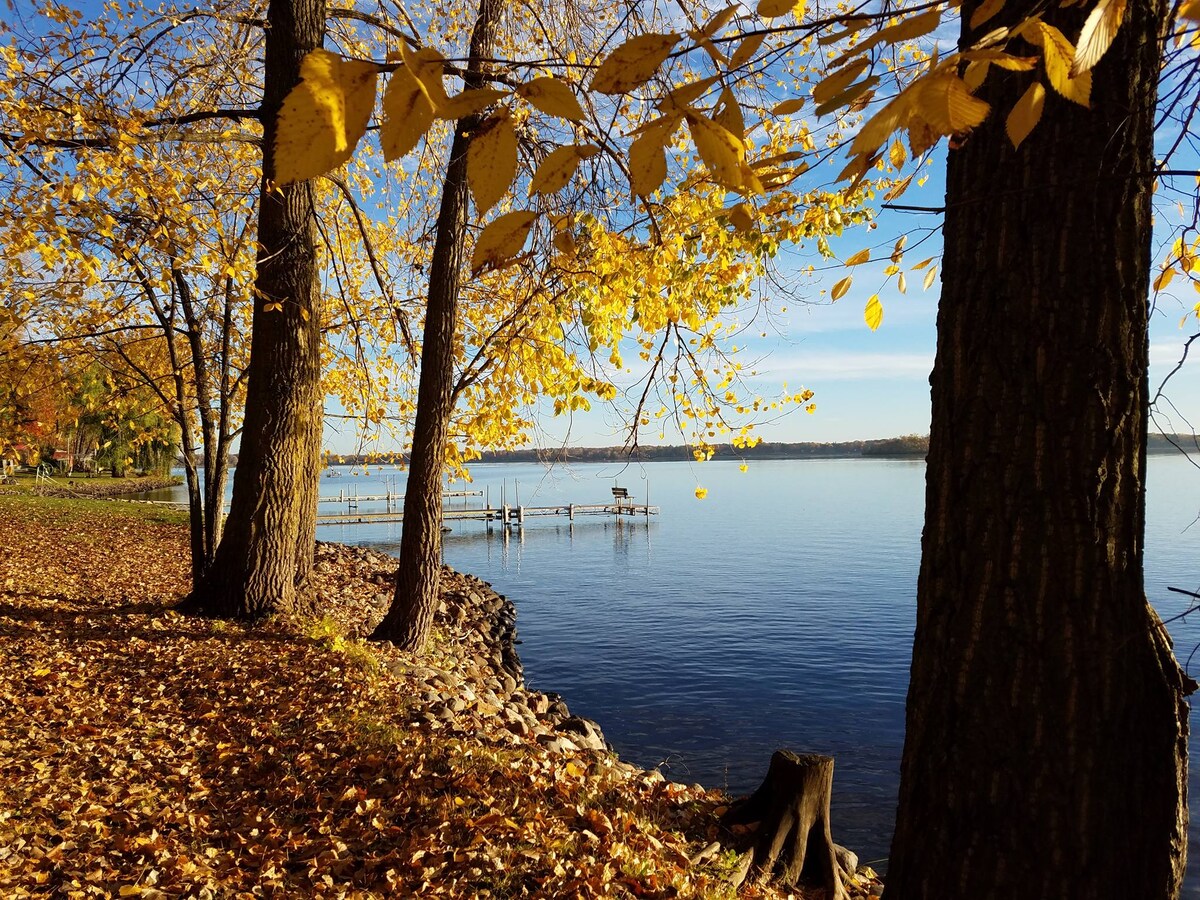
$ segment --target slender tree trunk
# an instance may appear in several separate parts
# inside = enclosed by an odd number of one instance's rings
[[[922,564],[898,813],[885,894],[887,900],[922,898],[1173,898],[1179,893],[1186,847],[1186,684],[1161,623],[1143,595],[1143,550],[1153,129],[1163,10],[1160,0],[1130,3],[1119,36],[1094,73],[1091,111],[1048,93],[1043,120],[1017,152],[1004,135],[1004,117],[1029,83],[1029,75],[992,74],[980,94],[995,106],[991,119],[949,155],[942,296],[939,311]],[[1046,13],[1067,36],[1078,35],[1087,8]],[[1035,10],[1026,0],[1005,12],[1014,20]],[[968,0],[961,13],[965,24],[978,4]]]
[[[272,0],[268,13],[263,107],[264,165],[258,234],[259,246],[245,415],[230,514],[213,564],[183,606],[204,614],[250,620],[304,606],[303,586],[311,567],[315,527],[315,509],[322,421],[320,389],[320,296],[316,247],[314,192],[309,182],[267,190],[275,165],[272,157],[277,113],[287,93],[298,81],[303,56],[322,45],[326,12],[324,0]]]
[[[192,579],[194,585],[202,576],[207,564],[206,548],[205,515],[200,479],[194,456],[195,450],[190,441],[185,439],[182,446],[189,511],[189,531]]]
[[[458,121],[455,130],[436,228],[422,349],[417,409],[404,507],[404,516],[395,598],[388,612],[371,637],[391,641],[408,650],[419,651],[426,641],[438,602],[442,540],[442,487],[446,444],[453,405],[454,362],[453,347],[457,324],[457,306],[461,283],[468,208],[467,155],[471,132],[480,123],[477,116]],[[472,36],[465,88],[483,86],[484,61],[492,56],[504,0],[481,0]]]

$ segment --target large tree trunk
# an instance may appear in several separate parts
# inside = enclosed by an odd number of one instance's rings
[[[446,444],[453,405],[454,362],[453,347],[457,324],[457,306],[461,283],[468,208],[467,153],[471,133],[479,123],[478,116],[458,121],[455,130],[436,229],[422,347],[417,409],[404,506],[404,514],[395,599],[371,638],[391,641],[408,650],[419,651],[426,641],[438,602],[442,540],[442,487]],[[482,86],[485,61],[492,56],[504,0],[480,0],[479,12],[472,35],[465,89]]]
[[[213,564],[184,606],[208,615],[251,620],[303,606],[303,586],[311,569],[315,527],[315,509],[322,421],[320,389],[320,296],[316,247],[314,191],[308,182],[267,190],[274,170],[273,149],[277,113],[287,93],[298,81],[303,56],[322,45],[325,23],[324,0],[272,0],[268,13],[262,118],[264,125],[264,174],[260,203],[256,292],[245,414],[230,514]],[[279,303],[281,309],[264,308]]]
[[[1004,117],[1029,83],[1029,74],[993,73],[979,94],[995,106],[990,120],[949,154],[942,298],[939,313],[922,563],[897,823],[886,882],[886,900],[922,898],[1169,898],[1177,896],[1185,863],[1187,690],[1161,623],[1143,596],[1143,540],[1153,133],[1162,2],[1130,2],[1119,36],[1094,73],[1091,111],[1048,92],[1043,120],[1017,152],[1004,135]],[[1045,14],[1068,36],[1078,35],[1087,8]],[[1035,10],[1028,0],[1005,10],[1011,21]],[[965,24],[978,4],[970,0],[961,9]]]

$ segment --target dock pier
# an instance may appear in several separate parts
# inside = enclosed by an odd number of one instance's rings
[[[602,515],[620,517],[640,516],[647,519],[660,513],[659,507],[629,503],[573,504],[532,507],[503,505],[499,507],[463,508],[443,508],[443,521],[481,521],[488,524],[497,523],[512,528],[523,528],[528,518],[564,517],[573,522],[577,516],[589,516]],[[362,511],[355,509],[344,513],[318,514],[317,525],[348,524],[377,524],[398,523],[403,521],[403,509],[390,509],[382,511]]]

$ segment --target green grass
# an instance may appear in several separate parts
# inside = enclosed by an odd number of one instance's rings
[[[106,519],[128,519],[176,525],[188,525],[188,511],[155,505],[104,499],[60,498],[47,497],[25,492],[0,494],[0,509],[10,505],[19,505],[26,510],[43,513],[61,526],[69,526],[72,521]]]

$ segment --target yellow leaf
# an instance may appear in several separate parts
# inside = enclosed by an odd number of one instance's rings
[[[515,177],[517,169],[517,138],[509,110],[501,110],[484,121],[472,136],[468,149],[467,170],[470,187],[480,216],[492,207],[506,192]]]
[[[461,119],[480,112],[506,96],[508,92],[490,88],[479,88],[469,90],[450,98],[436,109],[436,114],[439,118],[453,120]]]
[[[823,104],[842,92],[867,67],[870,62],[869,58],[860,58],[826,77],[813,88],[812,95],[816,103]]]
[[[976,9],[972,15],[969,24],[969,28],[973,31],[975,30],[995,16],[1004,7],[1006,0],[985,0]]]
[[[1028,57],[1016,56],[996,49],[979,49],[965,52],[959,55],[961,59],[970,62],[985,62],[994,64],[1001,68],[1012,71],[1028,71],[1033,69],[1038,61],[1038,57]]]
[[[565,767],[566,774],[576,777],[580,777],[586,774],[586,769],[575,761],[568,761]]]
[[[802,109],[806,102],[806,98],[796,98],[784,101],[774,106],[771,110],[772,115],[786,115],[797,112]]]
[[[1100,0],[1089,15],[1080,33],[1071,67],[1068,74],[1072,79],[1092,69],[1108,49],[1115,37],[1123,18],[1126,7],[1126,0]]]
[[[614,50],[601,64],[592,79],[591,88],[597,92],[607,94],[625,93],[648,81],[657,71],[680,39],[680,34],[649,34],[633,37]]]
[[[672,89],[657,105],[660,110],[680,112],[686,112],[692,103],[706,92],[717,80],[717,76],[711,76]]]
[[[1162,271],[1156,278],[1153,283],[1153,290],[1156,292],[1163,290],[1169,285],[1176,273],[1175,267],[1171,267]]]
[[[861,108],[868,102],[873,94],[872,90],[880,81],[879,76],[871,76],[849,87],[829,100],[817,106],[813,113],[818,116],[824,116],[842,107],[846,107],[850,110]]]
[[[914,88],[919,88],[921,82],[917,82],[915,86],[904,91],[891,101],[863,125],[851,145],[851,154],[855,156],[868,157],[873,155],[910,114],[918,93]]]
[[[584,112],[570,87],[554,77],[539,77],[519,86],[516,90],[517,94],[543,113],[575,122],[583,121]]]
[[[923,281],[923,290],[927,290],[933,283],[936,277],[937,270],[938,266],[932,266],[926,274]]]
[[[664,145],[665,137],[661,130],[650,130],[641,135],[631,144],[629,152],[629,168],[632,193],[636,196],[649,196],[659,188],[667,176],[667,168]]]
[[[921,261],[911,267],[911,270],[916,271],[923,269],[936,259],[931,257]]]
[[[902,142],[898,139],[893,141],[889,151],[889,158],[893,166],[898,169],[902,168],[905,164],[907,160],[907,156],[905,148]]]
[[[990,64],[988,61],[971,61],[967,66],[963,74],[963,80],[970,91],[974,92],[984,83]]]
[[[711,37],[716,34],[719,30],[731,21],[738,11],[740,7],[739,3],[734,3],[713,15],[704,25],[699,33],[707,37]]]
[[[744,463],[743,463],[739,466],[739,470],[743,473],[744,473],[748,471],[748,465]]]
[[[743,170],[744,154],[744,143],[720,125],[698,113],[690,113],[686,117],[693,140],[701,157],[716,182],[732,190],[741,190],[746,184]]]
[[[485,227],[478,237],[472,256],[471,266],[473,275],[487,269],[497,269],[503,267],[519,254],[527,239],[538,213],[529,211],[514,211],[498,217]]]
[[[1059,30],[1039,20],[1036,26],[1041,38],[1047,75],[1051,85],[1061,96],[1087,108],[1090,102],[1091,73],[1086,71],[1073,78],[1069,76],[1073,64],[1075,52],[1071,44]]]
[[[906,277],[902,271],[898,277],[898,282],[897,286],[900,293],[905,295],[907,291],[907,286]]]
[[[870,258],[870,252],[869,248],[865,248],[850,256],[844,263],[848,267],[862,264],[868,262]]]
[[[866,304],[864,312],[864,318],[869,329],[873,331],[877,330],[881,325],[883,318],[883,308],[878,296],[873,294]]]
[[[697,499],[703,499],[707,496],[708,490],[706,487],[697,486],[695,490],[695,495]]]
[[[404,65],[395,70],[390,79],[383,100],[384,119],[381,128],[380,139],[386,162],[405,156],[414,148],[435,120],[433,106],[420,83]]]
[[[805,5],[805,0],[759,0],[756,12],[762,19],[773,19],[784,15],[795,10],[795,19],[800,20],[803,16]]]
[[[140,897],[142,894],[142,887],[135,885],[122,885],[118,893],[120,897]]]
[[[754,223],[754,209],[747,203],[742,202],[736,205],[728,211],[729,222],[738,230],[744,232],[751,230]]]
[[[1006,131],[1014,147],[1018,147],[1035,127],[1040,119],[1043,109],[1046,91],[1040,82],[1033,82],[1013,107],[1006,120]]]
[[[576,250],[576,243],[571,233],[566,231],[562,231],[555,235],[553,239],[553,244],[560,252],[569,257],[574,257]]]
[[[867,155],[857,155],[852,157],[837,177],[836,181],[849,181],[852,186],[857,185],[865,175],[874,162],[873,156]]]
[[[765,32],[748,35],[741,41],[730,60],[729,68],[731,72],[736,70],[751,60],[751,59],[761,46],[767,36]]]
[[[595,155],[600,149],[594,145],[571,145],[554,149],[540,164],[531,181],[529,194],[552,194],[566,186],[575,172],[581,160]]]
[[[1182,18],[1194,21],[1200,21],[1200,0],[1187,0],[1180,6],[1178,15]]]
[[[936,29],[940,23],[941,17],[941,10],[936,8],[927,12],[910,17],[897,24],[883,29],[877,33],[874,43],[893,43],[912,40],[930,33]]]
[[[744,140],[745,130],[744,119],[741,108],[734,94],[729,88],[725,88],[720,95],[720,107],[713,117],[716,122],[740,140]]]
[[[444,68],[446,60],[436,51],[429,48],[412,49],[406,42],[401,42],[401,54],[405,65],[421,84],[435,109],[444,105],[448,101],[443,82]]]
[[[279,112],[274,150],[274,181],[280,185],[310,179],[330,171],[349,159],[368,125],[375,101],[377,68],[374,64],[344,60],[329,51],[319,49],[307,54],[301,66],[301,82],[289,92]]]
[[[836,302],[847,293],[853,282],[853,276],[846,276],[837,282],[833,287],[831,293],[831,299]]]
[[[697,30],[692,30],[687,33],[701,47],[706,51],[714,62],[722,69],[728,68],[729,59],[716,46],[710,38]]]
[[[972,96],[966,84],[952,72],[926,78],[920,85],[916,111],[920,117],[941,134],[956,134],[975,127],[984,121],[990,109],[989,104]],[[910,144],[914,143],[911,139],[913,128],[910,123]],[[919,153],[914,145],[913,150],[914,156]]]

